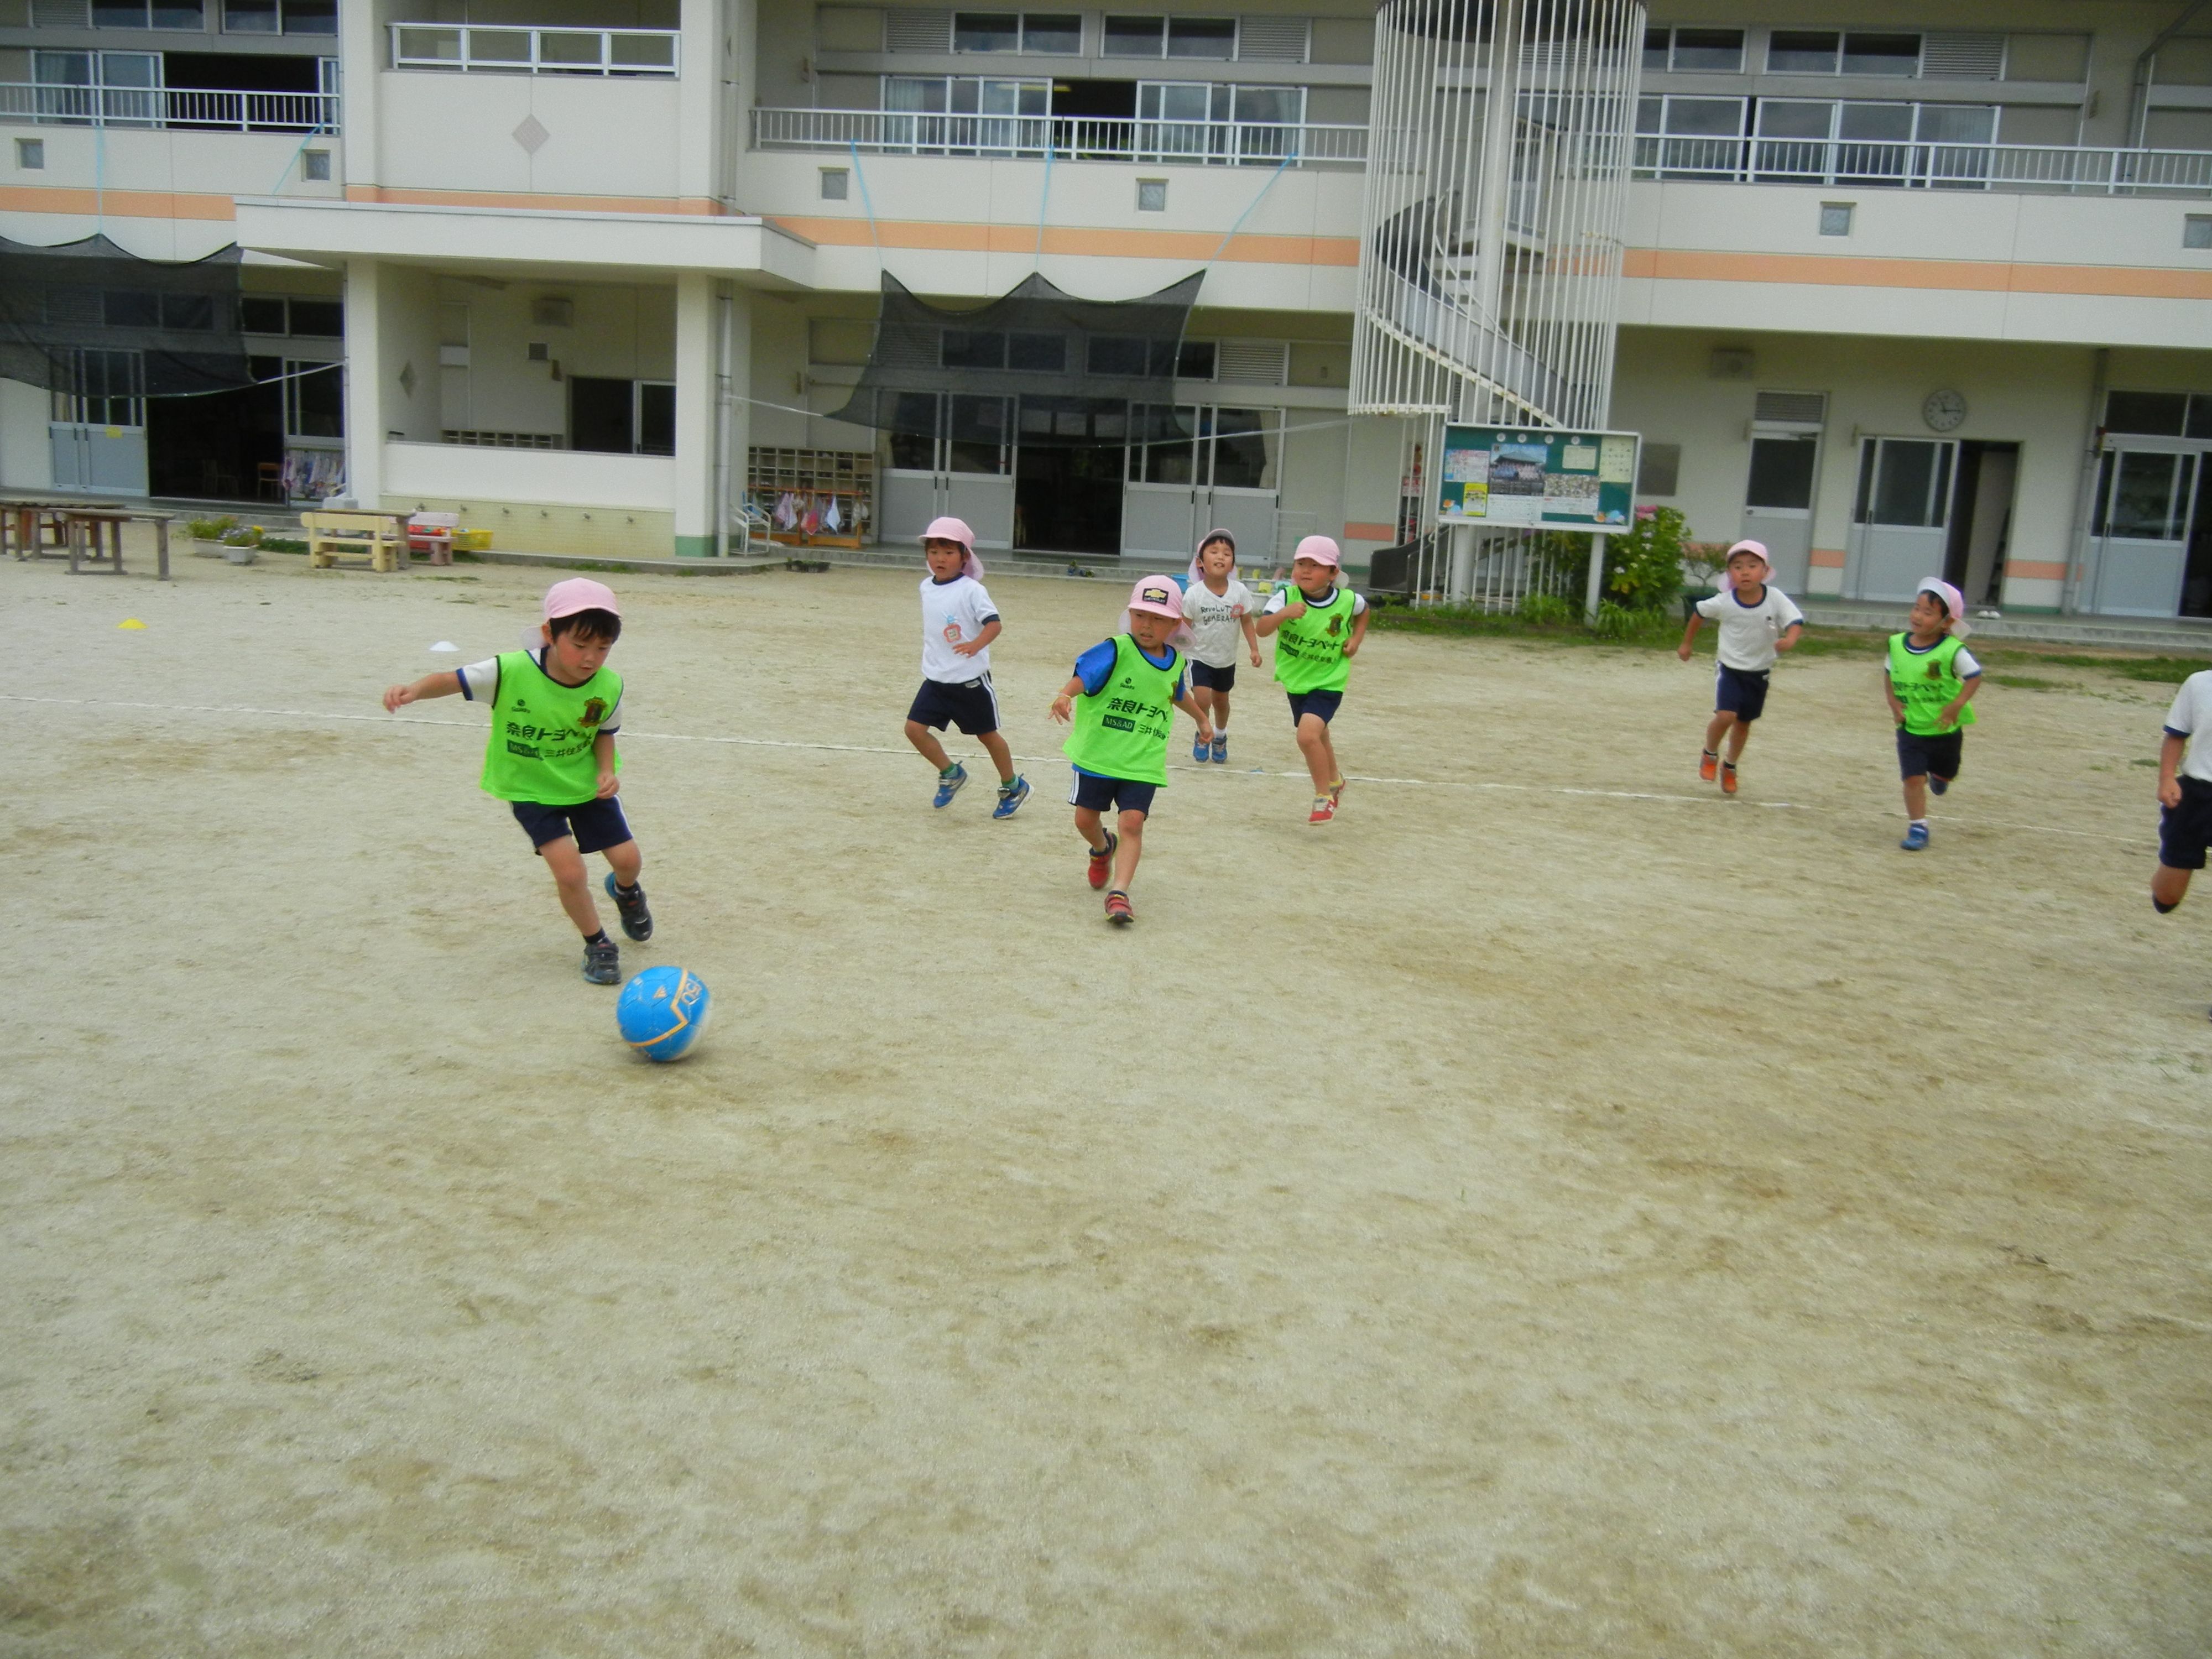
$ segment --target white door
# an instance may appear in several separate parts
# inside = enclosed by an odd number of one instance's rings
[[[1194,550],[1200,487],[1200,410],[1195,406],[1134,405],[1122,514],[1121,557],[1170,570],[1186,568]]]
[[[1776,582],[1788,593],[1802,596],[1808,591],[1813,499],[1817,474],[1818,434],[1759,433],[1753,435],[1741,535],[1766,545]]]
[[[139,352],[79,348],[64,359],[64,380],[52,393],[50,430],[54,485],[56,489],[140,495],[149,493],[143,357]]]
[[[1956,465],[1956,442],[1948,440],[1869,438],[1862,441],[1860,474],[1844,580],[1845,596],[1859,599],[1910,604],[1924,576],[1941,575],[1944,568]]]
[[[2083,596],[2083,608],[2097,614],[2170,617],[2179,613],[2200,453],[2123,449],[2107,452],[2102,459],[2092,532],[2095,556]]]

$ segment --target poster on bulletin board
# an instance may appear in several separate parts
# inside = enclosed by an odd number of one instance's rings
[[[1445,429],[1438,516],[1440,523],[1598,532],[1626,529],[1632,520],[1640,441],[1638,434],[1573,432],[1540,428],[1498,428],[1448,425]]]

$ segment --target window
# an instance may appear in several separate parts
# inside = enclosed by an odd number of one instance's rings
[[[1683,446],[1677,444],[1661,444],[1646,441],[1641,447],[1636,490],[1638,495],[1669,497],[1678,495],[1680,468]]]
[[[570,410],[569,444],[573,449],[592,453],[672,455],[675,453],[675,404],[673,383],[574,376],[568,380]]]
[[[284,398],[286,435],[292,438],[342,439],[344,435],[343,370],[334,364],[288,359],[285,363]]]
[[[1131,17],[1109,15],[1105,18],[1103,55],[1109,57],[1159,58],[1164,56],[1166,19],[1160,17]]]
[[[1846,33],[1843,40],[1842,70],[1845,75],[1875,75],[1911,77],[1920,73],[1921,37],[1917,34]]]
[[[1678,27],[1671,31],[1671,60],[1664,66],[1676,72],[1740,73],[1744,66],[1744,33],[1741,29]]]
[[[2103,456],[2093,533],[2125,539],[2179,541],[2186,535],[2197,455],[2122,451]]]
[[[2200,250],[2212,249],[2212,216],[2200,215],[2185,215],[2183,244],[2184,249]],[[25,161],[24,166],[43,165],[42,161],[35,163]]]
[[[1082,49],[1082,15],[1024,14],[1022,27],[1022,50],[1026,53],[1042,55],[1080,55]]]
[[[819,173],[819,194],[821,199],[842,201],[848,199],[849,170],[843,168],[822,168]]]
[[[1839,33],[1776,30],[1770,35],[1766,57],[1766,70],[1771,73],[1798,73],[1831,75],[1837,74],[1842,46]]]
[[[328,181],[331,176],[331,157],[329,149],[312,149],[303,151],[301,157],[301,175],[304,179],[313,181]]]
[[[1018,52],[1020,49],[1020,17],[1016,14],[956,12],[954,15],[953,43],[955,52]]]
[[[198,32],[205,28],[202,0],[93,0],[92,19],[94,27],[174,30]]]
[[[1186,341],[1182,343],[1178,349],[1176,366],[1176,378],[1188,380],[1213,380],[1216,372],[1217,346],[1215,341]]]
[[[1917,34],[1777,30],[1770,36],[1766,64],[1769,72],[1833,75],[1915,76],[1920,73],[1922,37]]]
[[[1105,22],[1104,56],[1229,60],[1237,56],[1237,26],[1236,18],[1107,16]]]
[[[2190,398],[2186,393],[2113,391],[2108,394],[2105,425],[2109,431],[2148,435],[2181,436],[2188,422]]]
[[[1819,234],[1825,237],[1848,237],[1852,232],[1853,204],[1847,203],[1824,203],[1820,204],[1819,221]]]
[[[46,165],[44,143],[43,139],[18,138],[15,142],[16,158],[19,167],[27,170],[43,170]]]
[[[885,76],[882,106],[894,116],[884,122],[886,143],[924,152],[972,154],[981,151],[1042,154],[1050,106],[1051,82],[952,76]]]
[[[1638,99],[1635,167],[1639,176],[1668,179],[1734,178],[1740,171],[1747,100],[1741,98],[1703,98],[1668,95]]]
[[[1137,208],[1139,211],[1162,212],[1167,210],[1168,181],[1162,179],[1139,179],[1137,183]],[[2212,225],[2212,221],[2206,221],[2207,225]]]
[[[281,296],[243,295],[240,301],[240,328],[246,333],[281,336],[286,332],[286,302]]]
[[[227,32],[244,33],[331,35],[336,34],[336,0],[223,0],[223,27]]]
[[[1007,368],[1017,372],[1060,374],[1066,371],[1066,337],[1060,333],[1015,331],[1007,336]]]
[[[999,369],[1006,367],[1006,337],[1004,333],[990,331],[980,331],[945,329],[941,332],[940,364],[946,368]]]
[[[343,334],[343,302],[337,301],[295,298],[289,302],[289,335],[300,337],[342,338]]]

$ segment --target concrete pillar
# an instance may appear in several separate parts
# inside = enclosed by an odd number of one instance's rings
[[[684,273],[677,278],[676,331],[674,555],[680,557],[713,556],[716,527],[712,495],[715,468],[715,388],[720,354],[714,278],[705,273]]]
[[[728,377],[723,392],[725,405],[724,452],[727,459],[724,483],[724,507],[733,526],[745,493],[750,441],[752,386],[752,294],[742,287],[733,287],[723,302],[727,307],[724,360]]]
[[[377,156],[379,124],[376,100],[379,82],[378,68],[386,59],[384,8],[358,3],[339,7],[340,59],[347,67],[340,83],[341,110],[338,137],[342,159],[341,173],[349,198],[360,191],[360,199],[373,199],[373,188],[380,177]]]
[[[343,303],[346,368],[344,414],[348,494],[361,507],[374,509],[382,504],[382,448],[386,428],[383,406],[383,339],[380,263],[374,259],[355,258],[346,262]]]
[[[727,186],[718,176],[723,149],[725,51],[720,0],[680,0],[678,9],[679,44],[678,83],[679,130],[684,136],[678,157],[677,190],[683,210],[704,211]]]

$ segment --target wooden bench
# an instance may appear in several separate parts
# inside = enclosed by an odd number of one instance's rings
[[[303,514],[301,518],[311,568],[330,568],[339,559],[365,559],[375,572],[392,572],[408,562],[408,533],[404,518],[401,514],[353,511],[323,511]]]

